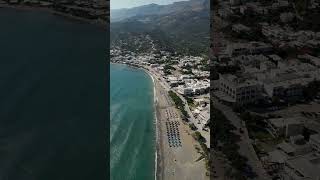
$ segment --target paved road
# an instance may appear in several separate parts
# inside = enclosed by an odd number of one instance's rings
[[[189,115],[190,116],[189,120],[199,129],[196,131],[200,132],[201,135],[206,139],[206,143],[207,147],[210,147],[210,132],[209,132],[202,130],[202,124],[198,124],[199,120],[196,119],[191,111],[186,99],[184,97],[174,90],[173,90],[182,100],[185,104],[185,109]]]
[[[159,80],[155,79],[155,86],[157,106],[157,159],[157,179],[170,180],[182,179],[189,180],[199,179],[200,180],[207,180],[210,178],[205,174],[206,170],[204,160],[196,162],[196,160],[201,156],[198,151],[193,147],[199,143],[194,140],[187,130],[189,128],[183,125],[183,123],[171,99],[168,95],[168,92]],[[169,132],[165,124],[171,122],[179,122],[180,125],[175,129],[180,133],[181,143],[179,147],[171,147],[169,143],[170,141],[167,134]]]
[[[204,131],[202,129],[201,124],[198,124],[198,120],[196,119],[191,111],[190,107],[189,106],[186,99],[180,94],[175,90],[171,88],[169,84],[167,83],[165,79],[152,69],[153,68],[146,67],[149,71],[150,72],[158,79],[160,79],[159,83],[163,86],[164,89],[168,91],[170,90],[177,94],[184,103],[185,105],[185,109],[189,116],[189,120],[198,128],[198,130],[201,134],[206,140],[206,143],[207,147],[210,147],[210,132]]]

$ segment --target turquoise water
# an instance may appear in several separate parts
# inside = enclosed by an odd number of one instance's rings
[[[152,80],[146,73],[141,70],[122,65],[115,64],[111,64],[110,69],[111,76],[110,77],[110,168],[111,172],[110,176],[111,180],[150,180],[154,179],[155,153],[155,125],[153,93],[153,87]]]

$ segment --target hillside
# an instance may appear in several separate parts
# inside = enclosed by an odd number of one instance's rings
[[[127,19],[136,16],[158,15],[163,15],[177,12],[190,11],[190,10],[195,11],[200,11],[209,7],[210,5],[208,0],[192,0],[188,1],[182,1],[167,5],[163,5],[151,4],[137,7],[128,9],[111,9],[111,16],[110,18],[111,22],[115,22]]]
[[[118,46],[129,49],[134,49],[135,51],[137,41],[145,41],[145,36],[148,35],[154,41],[156,49],[161,50],[174,51],[179,53],[197,55],[207,52],[209,45],[209,0],[193,0],[189,1],[181,2],[169,5],[161,6],[153,4],[132,9],[137,9],[141,8],[147,10],[129,18],[115,22],[111,22],[111,45]],[[161,15],[159,13],[151,14],[151,11],[155,9],[155,7],[161,7],[162,11],[160,11]],[[145,51],[147,52],[151,49],[142,45],[138,51],[141,52]],[[176,6],[180,3],[184,4],[184,6]],[[150,14],[145,15],[145,11]],[[150,6],[150,9],[146,8]],[[131,11],[130,9],[126,11]]]

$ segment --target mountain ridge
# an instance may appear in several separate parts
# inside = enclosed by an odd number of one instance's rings
[[[209,0],[190,0],[188,1],[181,1],[166,5],[160,5],[153,3],[146,5],[130,8],[115,9],[111,9],[110,16],[110,20],[111,22],[115,22],[130,18],[135,16],[144,15],[160,15],[169,14],[175,12],[180,12],[186,10],[190,10],[190,8],[194,10],[201,10],[201,8],[209,8],[210,4]],[[203,4],[207,4],[205,5],[203,7]]]
[[[165,7],[166,10],[170,9],[170,11],[158,13],[149,13],[141,12],[130,17],[117,21],[111,22],[110,28],[111,44],[113,46],[120,46],[126,49],[136,50],[137,41],[144,41],[143,37],[147,35],[155,42],[157,49],[193,55],[203,54],[208,52],[209,43],[210,17],[209,15],[210,11],[209,0],[191,0],[189,1],[183,1],[184,7],[179,6],[176,10],[176,4],[182,2],[178,2],[170,5],[146,5],[142,8],[151,7],[152,10],[155,8],[151,6],[159,7],[160,6]],[[143,46],[137,51],[146,52],[150,50],[147,46]],[[149,9],[148,12],[153,11]]]

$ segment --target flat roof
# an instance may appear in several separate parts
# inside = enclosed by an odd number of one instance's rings
[[[272,162],[281,163],[285,163],[286,159],[287,161],[287,156],[285,154],[278,150],[275,150],[268,153],[269,154],[269,158],[271,159],[268,159]]]
[[[214,91],[213,94],[220,99],[227,102],[235,103],[236,102],[235,99],[234,99],[225,93],[221,91]]]
[[[285,152],[288,153],[292,153],[296,150],[295,149],[291,144],[284,142],[279,144],[276,146]]]
[[[291,117],[293,118],[273,118],[268,120],[270,123],[276,127],[280,128],[286,126],[284,125],[297,124],[303,124],[303,122],[301,118],[295,117]]]
[[[307,159],[303,157],[299,157],[297,158],[288,160],[287,163],[289,166],[295,169],[295,171],[297,171],[304,176],[313,179],[319,179],[320,177],[320,167],[312,163]]]
[[[310,140],[311,139],[315,141],[320,144],[320,134],[314,134],[310,136]]]

